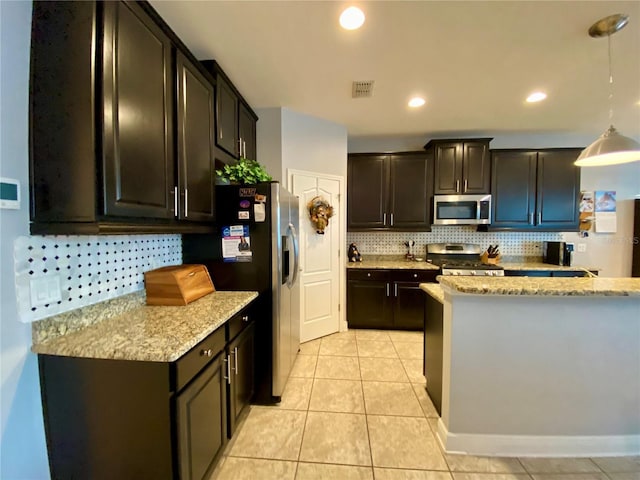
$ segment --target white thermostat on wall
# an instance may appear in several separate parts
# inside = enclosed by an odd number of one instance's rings
[[[18,180],[2,177],[0,177],[0,208],[7,209],[20,209],[20,184]]]

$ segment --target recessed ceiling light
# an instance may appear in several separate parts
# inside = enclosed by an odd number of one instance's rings
[[[425,99],[424,99],[420,97],[414,97],[410,99],[408,103],[409,107],[415,108],[423,106],[425,103]]]
[[[527,102],[532,103],[539,102],[547,98],[547,94],[543,92],[534,92],[529,95],[526,100]]]
[[[353,6],[344,10],[340,16],[339,20],[340,24],[343,28],[348,30],[352,30],[360,28],[363,24],[365,20],[365,16],[363,12],[358,8]]]

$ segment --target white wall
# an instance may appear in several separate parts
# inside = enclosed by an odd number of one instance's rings
[[[577,244],[585,243],[588,250],[584,253],[574,252],[574,264],[601,268],[600,275],[608,277],[627,277],[631,275],[631,264],[633,239],[633,200],[636,195],[640,195],[640,161],[630,164],[607,167],[581,168],[581,189],[586,191],[603,190],[612,190],[617,192],[617,215],[618,229],[615,234],[609,234],[590,232],[588,238],[580,238],[577,233],[565,232],[563,240]],[[584,147],[596,139],[590,136],[565,133],[529,134],[492,134],[485,132],[473,136],[480,137],[494,137],[490,145],[492,149],[505,148],[535,148]],[[349,138],[348,148],[350,153],[363,152],[380,152],[420,150],[431,138],[427,135],[421,136],[389,137],[355,137]],[[452,134],[449,138],[461,138]]]
[[[295,169],[341,176],[346,180],[347,164],[347,132],[344,126],[326,120],[278,107],[255,110],[259,117],[257,125],[257,158],[267,169],[274,179],[286,185],[287,169]]]
[[[31,325],[18,322],[13,267],[13,242],[18,236],[28,234],[28,85],[31,8],[31,2],[16,2],[0,1],[0,46],[1,50],[0,105],[0,175],[21,180],[22,205],[20,210],[0,210],[0,355],[1,401],[0,478],[11,480],[27,479],[34,480],[49,478],[39,386],[37,362],[36,356],[29,351],[31,343]]]

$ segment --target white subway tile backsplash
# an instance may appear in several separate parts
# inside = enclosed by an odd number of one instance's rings
[[[426,256],[426,243],[468,243],[477,244],[484,248],[491,244],[499,244],[500,251],[503,256],[517,256],[538,257],[542,256],[542,242],[547,241],[563,241],[563,232],[477,232],[476,227],[470,226],[459,227],[455,226],[448,227],[438,226],[433,226],[431,232],[347,232],[347,244],[355,243],[361,255],[397,255],[406,253],[406,248],[403,243],[408,240],[413,240],[417,243],[413,250],[417,256]]]

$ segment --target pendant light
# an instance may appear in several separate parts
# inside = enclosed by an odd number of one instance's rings
[[[616,14],[604,18],[593,24],[588,31],[590,36],[596,38],[607,36],[608,44],[609,78],[609,115],[610,127],[595,141],[582,151],[575,164],[582,167],[591,166],[601,166],[626,163],[640,160],[640,144],[632,139],[622,135],[612,126],[613,114],[612,100],[613,96],[613,77],[611,63],[611,35],[617,32],[626,26],[628,22],[628,15]]]

